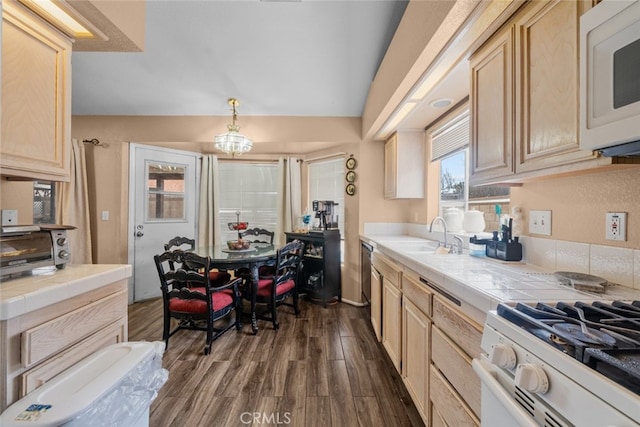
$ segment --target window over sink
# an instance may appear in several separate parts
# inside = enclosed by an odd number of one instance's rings
[[[510,188],[501,186],[469,186],[470,167],[469,163],[470,151],[470,116],[468,107],[458,107],[445,116],[442,120],[428,131],[431,143],[431,161],[440,164],[440,176],[438,192],[439,196],[439,215],[443,215],[444,211],[449,208],[457,208],[463,210],[476,209],[490,213],[494,212],[496,203],[501,205],[503,212],[507,213],[510,194]],[[487,228],[495,226],[488,223]]]

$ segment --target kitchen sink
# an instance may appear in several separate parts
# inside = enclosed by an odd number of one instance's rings
[[[449,252],[437,252],[440,242],[436,241],[428,241],[426,240],[422,242],[412,242],[402,243],[395,245],[389,245],[389,247],[403,254],[411,256],[423,255],[436,254],[441,255],[445,255]]]

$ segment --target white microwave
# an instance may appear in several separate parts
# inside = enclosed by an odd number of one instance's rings
[[[582,149],[599,151],[606,155],[640,155],[640,0],[604,0],[587,12],[580,18],[580,145]]]

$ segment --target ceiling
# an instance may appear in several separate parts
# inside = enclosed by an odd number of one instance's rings
[[[240,101],[238,112],[240,122],[243,115],[358,117],[362,115],[369,87],[406,7],[407,1],[375,0],[314,0],[292,1],[240,0],[230,1],[208,0],[147,0],[145,46],[143,52],[92,52],[74,51],[72,58],[73,74],[72,101],[73,115],[230,115],[227,98],[234,97]]]

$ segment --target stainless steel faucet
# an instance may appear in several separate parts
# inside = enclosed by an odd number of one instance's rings
[[[456,243],[452,244],[450,252],[454,254],[458,254],[459,255],[463,253],[463,244],[464,244],[463,240],[460,236],[454,235],[453,236],[455,242]]]
[[[429,232],[432,232],[433,226],[436,221],[440,221],[442,224],[444,232],[444,247],[447,248],[447,225],[445,219],[440,216],[436,216],[431,222],[429,228]]]

